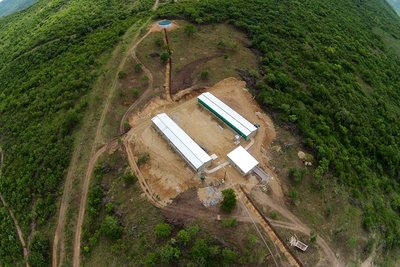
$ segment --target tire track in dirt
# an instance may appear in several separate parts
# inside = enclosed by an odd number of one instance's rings
[[[0,199],[4,207],[8,210],[9,214],[12,219],[17,232],[18,237],[20,241],[23,251],[24,260],[27,267],[29,267],[29,262],[28,260],[29,256],[29,252],[21,229],[18,222],[11,209],[7,204],[2,194],[0,192]],[[2,176],[2,170],[4,159],[4,154],[2,149],[0,146],[0,179]]]

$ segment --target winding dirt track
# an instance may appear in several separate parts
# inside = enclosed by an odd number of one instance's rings
[[[125,123],[127,120],[132,111],[151,95],[151,93],[153,90],[153,84],[154,80],[152,74],[148,68],[142,63],[141,62],[143,72],[144,72],[147,77],[148,77],[149,81],[148,85],[144,93],[130,106],[124,114],[121,120],[120,125],[120,133],[123,134],[125,133]],[[146,38],[147,38],[151,32],[150,30],[132,47],[131,54],[132,58],[137,62],[140,62],[139,58],[137,57],[136,52],[138,45]]]
[[[111,147],[118,144],[117,140],[112,141],[106,145],[105,145],[96,152],[96,145],[101,137],[101,132],[104,121],[109,109],[112,97],[116,89],[118,82],[118,74],[122,69],[125,64],[128,55],[132,55],[140,62],[136,56],[136,49],[139,42],[146,38],[150,31],[142,38],[138,41],[136,41],[139,36],[142,29],[148,25],[152,18],[150,16],[137,31],[137,33],[133,39],[133,43],[135,43],[129,50],[119,65],[110,91],[100,119],[97,126],[96,134],[94,144],[92,148],[91,156],[84,179],[83,184],[81,200],[79,208],[78,220],[76,226],[74,243],[73,264],[74,267],[78,267],[80,266],[81,232],[86,208],[88,189],[89,191],[90,180],[95,164],[100,156]],[[136,101],[128,110],[123,117],[124,120],[138,103],[135,106]],[[150,80],[149,84],[153,85],[152,74],[145,68],[142,69],[147,70],[146,74],[150,74],[149,79]],[[151,10],[156,10],[160,1],[156,0]],[[145,93],[137,100],[143,101]],[[121,131],[124,131],[123,127]]]
[[[16,229],[18,237],[22,246],[24,259],[27,267],[29,267],[29,262],[28,260],[29,256],[29,252],[21,229],[17,220],[12,211],[7,204],[1,193],[0,194],[0,198],[3,205],[8,211],[12,219]],[[2,175],[2,169],[4,158],[4,154],[2,149],[0,146],[0,179]]]
[[[115,143],[114,141],[106,145],[101,148],[96,153],[96,145],[99,141],[101,137],[101,132],[104,121],[110,107],[112,97],[117,87],[118,83],[118,74],[122,69],[126,62],[127,56],[133,54],[136,50],[137,46],[135,43],[127,53],[127,54],[120,63],[113,82],[112,87],[110,91],[100,119],[97,126],[96,134],[94,144],[92,147],[91,157],[87,169],[86,174],[83,181],[83,185],[80,205],[79,210],[78,218],[76,226],[74,243],[73,264],[74,267],[80,266],[80,251],[81,233],[86,207],[88,189],[89,191],[90,180],[94,167],[97,161],[101,154],[105,152],[109,146]],[[141,29],[143,29],[149,22],[151,19],[150,17],[138,30],[133,42],[136,43],[136,39],[139,37]]]

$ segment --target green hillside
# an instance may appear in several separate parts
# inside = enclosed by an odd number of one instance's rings
[[[246,33],[261,57],[259,78],[252,91],[263,108],[272,114],[276,122],[287,125],[302,137],[306,146],[312,151],[318,160],[318,166],[313,174],[313,188],[317,191],[334,183],[350,194],[349,202],[363,211],[363,225],[366,230],[381,236],[381,246],[387,250],[400,247],[400,57],[400,18],[384,0],[342,0],[332,1],[318,0],[296,1],[254,0],[207,0],[203,1],[181,1],[161,6],[158,12],[159,17],[182,18],[201,24],[227,22]],[[0,144],[5,155],[0,182],[0,192],[14,212],[26,236],[30,234],[30,225],[33,221],[40,233],[31,242],[32,266],[49,266],[50,233],[41,235],[40,231],[56,213],[56,204],[71,156],[73,136],[88,107],[87,95],[90,91],[96,78],[103,74],[99,70],[127,29],[141,19],[149,17],[153,0],[40,0],[25,11],[0,19]],[[0,204],[0,266],[18,266],[23,264],[22,250],[12,221],[5,207]]]
[[[210,0],[197,2],[189,1],[163,7],[159,12],[160,17],[180,17],[199,23],[207,23],[228,21],[248,34],[254,46],[262,55],[260,72],[264,75],[253,89],[260,104],[267,110],[274,112],[276,120],[291,125],[295,125],[306,144],[316,154],[319,164],[313,175],[315,190],[325,187],[329,188],[331,183],[338,183],[351,193],[350,203],[363,209],[363,225],[365,229],[382,234],[384,248],[398,247],[400,243],[400,78],[400,60],[395,54],[373,30],[378,28],[390,35],[397,42],[400,38],[400,19],[384,1],[351,1],[347,0],[331,1],[312,0],[303,2],[296,1],[234,0],[230,1]]]
[[[26,11],[0,19],[0,143],[5,154],[3,174],[0,180],[0,191],[15,213],[25,233],[29,235],[29,224],[34,221],[40,229],[56,211],[55,204],[69,163],[73,138],[71,134],[83,115],[87,104],[85,97],[99,73],[97,70],[102,63],[101,57],[107,51],[106,58],[127,28],[144,16],[150,15],[147,11],[154,2],[146,0],[138,2],[126,0],[60,0],[48,1],[42,0]],[[10,227],[10,219],[0,206],[0,227],[1,231],[0,252],[0,266],[13,266],[22,259],[22,251],[17,240],[14,227]]]
[[[1,1],[0,2],[0,17],[5,16],[24,9],[30,6],[37,1],[35,0],[3,0]]]

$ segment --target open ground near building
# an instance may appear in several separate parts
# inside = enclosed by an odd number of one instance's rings
[[[192,187],[220,183],[223,179],[226,184],[245,184],[250,187],[255,185],[259,181],[253,176],[243,177],[238,171],[227,164],[227,154],[238,146],[234,141],[236,133],[207,110],[201,106],[197,104],[197,98],[192,96],[192,98],[182,100],[177,103],[169,103],[159,99],[152,103],[139,114],[130,119],[132,129],[128,136],[137,157],[144,153],[149,153],[150,157],[149,163],[141,167],[141,171],[157,197],[164,201],[172,198]],[[250,153],[254,153],[263,166],[267,167],[262,161],[261,152],[262,146],[269,146],[268,142],[275,133],[268,117],[263,113],[245,88],[245,82],[230,78],[217,83],[214,87],[204,89],[210,91],[250,121],[261,125],[257,134],[253,139],[246,141],[242,139],[240,145],[248,149]],[[153,128],[150,118],[162,112],[166,113],[191,137],[210,155],[215,154],[217,158],[208,169],[203,185],[199,177],[169,145],[167,141]]]

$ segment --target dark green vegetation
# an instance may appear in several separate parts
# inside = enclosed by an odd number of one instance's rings
[[[8,204],[13,209],[26,237],[29,235],[29,226],[32,221],[36,222],[36,229],[40,231],[55,212],[57,197],[70,159],[74,129],[78,126],[88,104],[84,96],[89,92],[95,79],[101,74],[97,70],[109,56],[114,46],[129,27],[150,15],[149,10],[154,1],[146,0],[133,2],[128,0],[72,0],[46,1],[42,0],[23,12],[0,19],[0,143],[6,155],[0,185],[0,190]],[[22,260],[22,250],[19,246],[14,228],[6,212],[0,212],[1,239],[0,246],[0,259],[0,266],[14,266]],[[37,246],[38,252],[46,240]]]
[[[382,236],[383,247],[391,248],[400,246],[400,99],[400,60],[372,30],[377,27],[388,33],[396,40],[400,40],[400,20],[385,1],[352,1],[348,0],[332,1],[311,0],[305,2],[291,1],[235,0],[231,1],[211,0],[198,2],[185,1],[165,6],[159,10],[159,16],[184,18],[198,23],[229,22],[244,31],[250,37],[252,44],[261,54],[261,77],[252,89],[260,104],[266,109],[274,112],[276,120],[297,128],[309,149],[313,151],[319,163],[313,175],[315,191],[336,182],[343,185],[350,194],[349,201],[363,210],[363,225],[366,230],[379,232]],[[297,192],[293,190],[292,195],[296,198]]]
[[[0,17],[5,16],[26,8],[30,6],[38,0],[2,0],[4,1],[0,1]]]
[[[232,189],[226,189],[222,191],[223,199],[221,203],[221,209],[225,212],[230,213],[235,208],[236,204],[236,198],[235,191]]]
[[[234,218],[224,220],[221,225],[213,221],[204,223],[200,221],[184,223],[180,221],[170,224],[165,221],[159,209],[149,204],[147,199],[141,195],[142,189],[136,179],[130,180],[129,185],[124,181],[129,174],[124,171],[128,168],[125,156],[118,151],[106,156],[96,166],[88,198],[87,214],[85,218],[82,247],[85,266],[110,266],[114,264],[119,266],[231,266],[235,263],[247,266],[263,266],[266,254],[264,245],[260,242],[259,238],[253,235],[252,225],[240,224]]]

